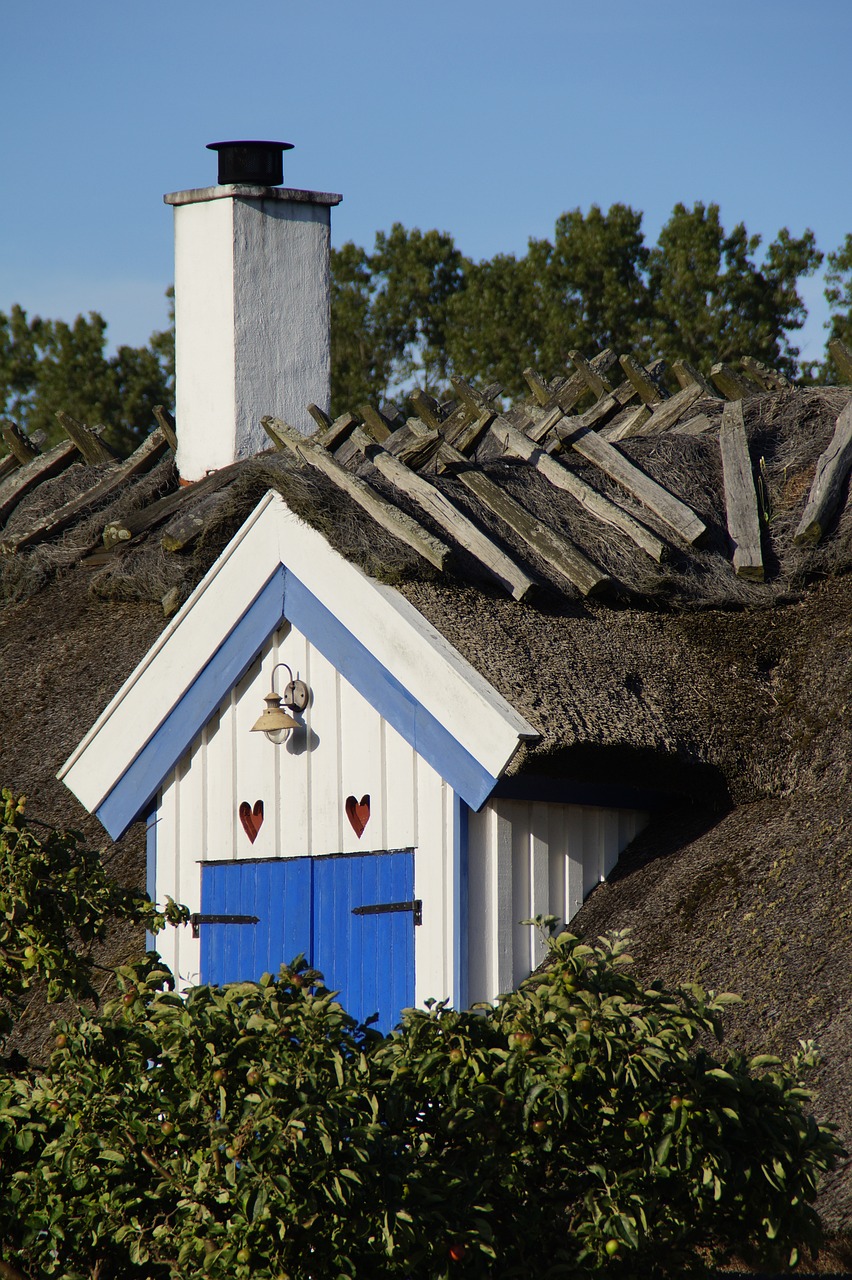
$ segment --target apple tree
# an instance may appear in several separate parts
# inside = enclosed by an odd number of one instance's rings
[[[790,1064],[709,1050],[728,997],[643,985],[631,976],[623,937],[589,946],[567,932],[551,935],[548,967],[494,1005],[459,1013],[443,1004],[406,1012],[389,1037],[355,1023],[302,959],[259,982],[175,993],[172,976],[153,957],[117,972],[119,995],[103,1007],[57,1024],[50,1061],[42,1070],[0,1076],[0,1273],[5,1279],[143,1277],[147,1280],[327,1280],[331,1277],[500,1278],[538,1273],[544,1276],[707,1274],[714,1261],[734,1251],[777,1270],[820,1237],[814,1202],[819,1174],[832,1166],[840,1148],[829,1130],[810,1117],[801,1078],[811,1051]]]

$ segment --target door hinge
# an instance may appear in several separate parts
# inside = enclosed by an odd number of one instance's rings
[[[352,909],[352,914],[362,916],[398,912],[412,912],[414,917],[414,926],[422,926],[422,900],[416,899],[410,901],[374,904],[359,906]]]
[[[192,928],[192,937],[199,938],[199,925],[204,924],[254,924],[259,923],[259,917],[252,915],[216,914],[193,913],[190,917],[190,921]]]

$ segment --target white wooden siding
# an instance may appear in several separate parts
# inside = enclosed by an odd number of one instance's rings
[[[468,1002],[489,1001],[518,985],[542,960],[545,947],[535,930],[519,923],[538,914],[552,914],[569,923],[590,891],[612,872],[619,854],[647,822],[647,814],[640,811],[535,802],[497,801],[487,804],[479,814],[470,814],[468,854],[469,892],[468,949]]]
[[[205,860],[288,857],[415,847],[415,895],[423,900],[424,926],[416,930],[416,999],[453,997],[458,985],[452,940],[461,926],[453,883],[453,793],[446,783],[296,629],[283,625],[218,710],[160,790],[157,820],[157,899],[170,895],[200,911],[200,863]],[[263,710],[275,663],[285,661],[313,692],[303,717],[305,727],[278,748],[250,728]],[[161,934],[157,945],[184,985],[199,981],[200,947],[188,928]],[[359,839],[344,807],[348,796],[370,797],[370,818]],[[253,844],[238,817],[241,802],[253,806],[260,799],[264,806],[263,822]],[[275,673],[279,693],[289,679],[284,669]]]

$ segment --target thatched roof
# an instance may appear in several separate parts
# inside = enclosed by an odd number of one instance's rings
[[[565,380],[536,384],[540,399],[506,409],[495,398],[439,406],[422,398],[415,427],[390,410],[366,415],[367,436],[358,437],[356,421],[322,425],[311,449],[295,449],[283,426],[269,426],[280,446],[180,491],[165,436],[139,467],[81,458],[4,503],[11,482],[36,463],[0,464],[1,528],[0,693],[8,710],[0,751],[0,781],[30,795],[33,815],[81,828],[100,845],[105,835],[54,777],[58,767],[243,520],[270,486],[365,572],[394,584],[543,735],[513,764],[513,772],[560,780],[619,783],[664,792],[671,798],[584,907],[575,925],[589,933],[630,925],[641,970],[673,982],[695,979],[748,997],[731,1018],[731,1038],[747,1047],[789,1051],[799,1037],[816,1037],[825,1053],[816,1109],[837,1122],[852,1145],[852,1102],[845,1063],[852,1048],[852,906],[850,659],[852,632],[852,510],[845,481],[836,515],[816,542],[796,539],[816,469],[852,396],[852,388],[734,388],[738,401],[718,399],[705,387],[657,434],[647,434],[667,401],[652,400],[643,416],[625,382],[614,411],[567,393]],[[763,580],[734,573],[719,433],[739,403],[761,514]],[[592,431],[685,506],[707,531],[691,543],[570,443],[573,431]],[[513,499],[531,525],[568,539],[599,572],[601,582],[587,594],[538,552],[543,545],[514,530],[462,476],[471,471]],[[531,582],[513,591],[483,561],[482,554],[395,481],[382,459],[399,454]],[[661,548],[659,559],[547,478],[535,464],[544,454],[630,516]],[[822,1205],[832,1227],[849,1229],[852,1219],[852,1174],[847,1168],[826,1187]],[[142,834],[133,829],[111,855],[122,874],[141,880],[145,870]],[[363,504],[377,497],[408,518],[406,539],[395,536]],[[449,551],[441,566],[418,553],[410,522]],[[508,447],[510,426],[538,443],[540,451],[526,460]],[[366,483],[352,496],[341,487],[342,472]],[[121,937],[112,951],[117,959],[139,941]],[[447,435],[468,452],[465,460],[445,449]],[[128,473],[110,489],[117,465]]]

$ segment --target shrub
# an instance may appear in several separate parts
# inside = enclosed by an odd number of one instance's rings
[[[622,936],[592,947],[563,932],[550,938],[550,967],[495,1004],[460,1013],[442,1004],[404,1012],[399,1027],[387,1038],[354,1022],[301,960],[256,984],[195,988],[182,999],[156,959],[118,971],[121,994],[100,1012],[58,1024],[52,1058],[44,1072],[0,1078],[0,1228],[6,1277],[110,1277],[329,1280],[333,1277],[512,1277],[535,1271],[543,1276],[700,1274],[728,1250],[745,1250],[776,1268],[819,1239],[813,1203],[819,1171],[832,1167],[839,1145],[806,1111],[800,1074],[813,1055],[809,1047],[786,1069],[773,1058],[713,1057],[706,1048],[729,996],[642,986],[630,975]]]

